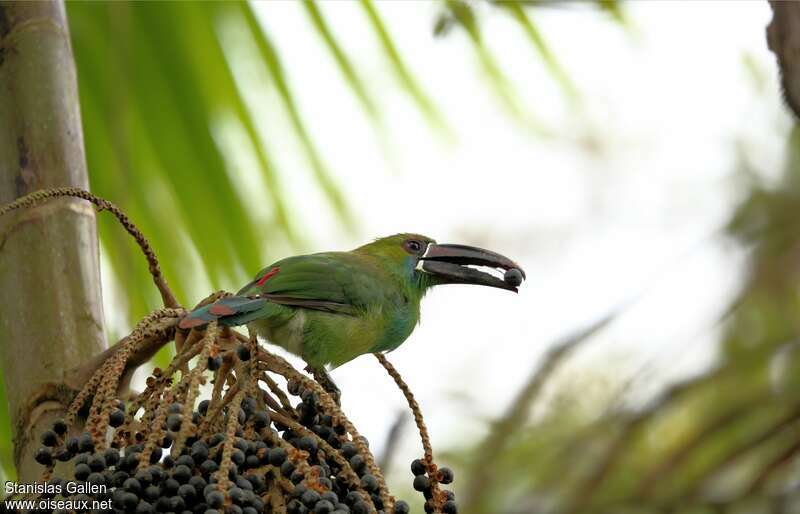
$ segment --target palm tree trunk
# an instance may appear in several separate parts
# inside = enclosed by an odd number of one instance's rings
[[[775,55],[780,69],[782,87],[785,101],[795,114],[800,118],[800,4],[793,2],[784,2],[771,0],[770,4],[773,11],[773,18],[767,28],[767,37],[768,45]]]
[[[66,371],[104,349],[105,345],[94,210],[78,199],[61,199],[26,210],[16,211],[0,220],[0,365],[7,393],[15,446],[15,461],[20,481],[36,480],[42,470],[31,458],[39,444],[39,434],[63,413],[70,394],[62,382]],[[35,2],[0,1],[0,205],[38,189],[65,186],[88,188],[76,77],[64,5],[61,1]]]

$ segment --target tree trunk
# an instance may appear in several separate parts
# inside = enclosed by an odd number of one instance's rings
[[[767,38],[768,46],[776,56],[780,70],[782,86],[785,100],[796,116],[800,117],[800,3],[796,2],[778,1],[771,0],[770,4],[773,11],[773,18],[767,28]]]
[[[59,199],[28,210],[15,211],[0,220],[0,359],[15,439],[15,461],[20,481],[36,480],[42,470],[31,457],[40,444],[38,435],[63,413],[70,395],[61,382],[65,372],[105,348],[95,217],[92,207],[78,199]],[[38,189],[65,186],[88,188],[75,70],[64,5],[61,1],[35,2],[0,1],[0,205]]]

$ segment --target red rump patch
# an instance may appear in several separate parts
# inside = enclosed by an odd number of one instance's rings
[[[277,267],[273,268],[262,277],[258,280],[257,284],[258,286],[262,286],[269,279],[273,276],[278,273],[279,269],[280,268]]]
[[[194,317],[184,317],[179,324],[180,329],[188,329],[193,328],[197,326],[202,325],[208,322],[200,318]]]
[[[227,316],[232,315],[236,313],[236,311],[229,307],[225,305],[219,304],[218,303],[213,305],[209,309],[210,313],[216,316]]]

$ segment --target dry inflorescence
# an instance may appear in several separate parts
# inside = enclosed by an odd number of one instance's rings
[[[279,356],[258,345],[257,341],[216,323],[187,331],[176,327],[186,311],[178,305],[160,273],[157,258],[144,237],[117,207],[82,190],[62,189],[34,193],[0,209],[0,214],[59,196],[81,197],[116,215],[144,251],[165,305],[139,322],[133,331],[83,372],[83,384],[63,418],[45,433],[35,459],[45,467],[44,478],[49,485],[42,497],[75,500],[110,500],[115,510],[129,512],[202,512],[360,514],[409,512],[409,505],[392,497],[367,443],[324,387]],[[416,401],[398,373],[381,354],[378,358],[406,396],[423,438],[424,458],[413,461],[414,487],[426,496],[425,512],[455,513],[453,493],[441,490],[438,484],[452,481],[451,471],[435,466],[426,429]],[[154,369],[142,393],[121,399],[120,385],[141,356],[174,340],[177,354],[166,370]],[[227,294],[219,291],[204,299],[202,305]],[[213,386],[207,398],[200,401],[206,384]],[[76,482],[85,486],[76,491],[66,485]],[[71,462],[73,467],[56,467],[57,462]]]

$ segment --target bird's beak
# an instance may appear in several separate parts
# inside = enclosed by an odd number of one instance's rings
[[[517,292],[517,288],[525,277],[524,271],[512,260],[495,252],[475,247],[463,245],[430,243],[424,255],[419,258],[417,269],[432,274],[440,284],[469,284],[489,286]],[[480,266],[504,271],[504,277],[502,278],[469,266]]]

